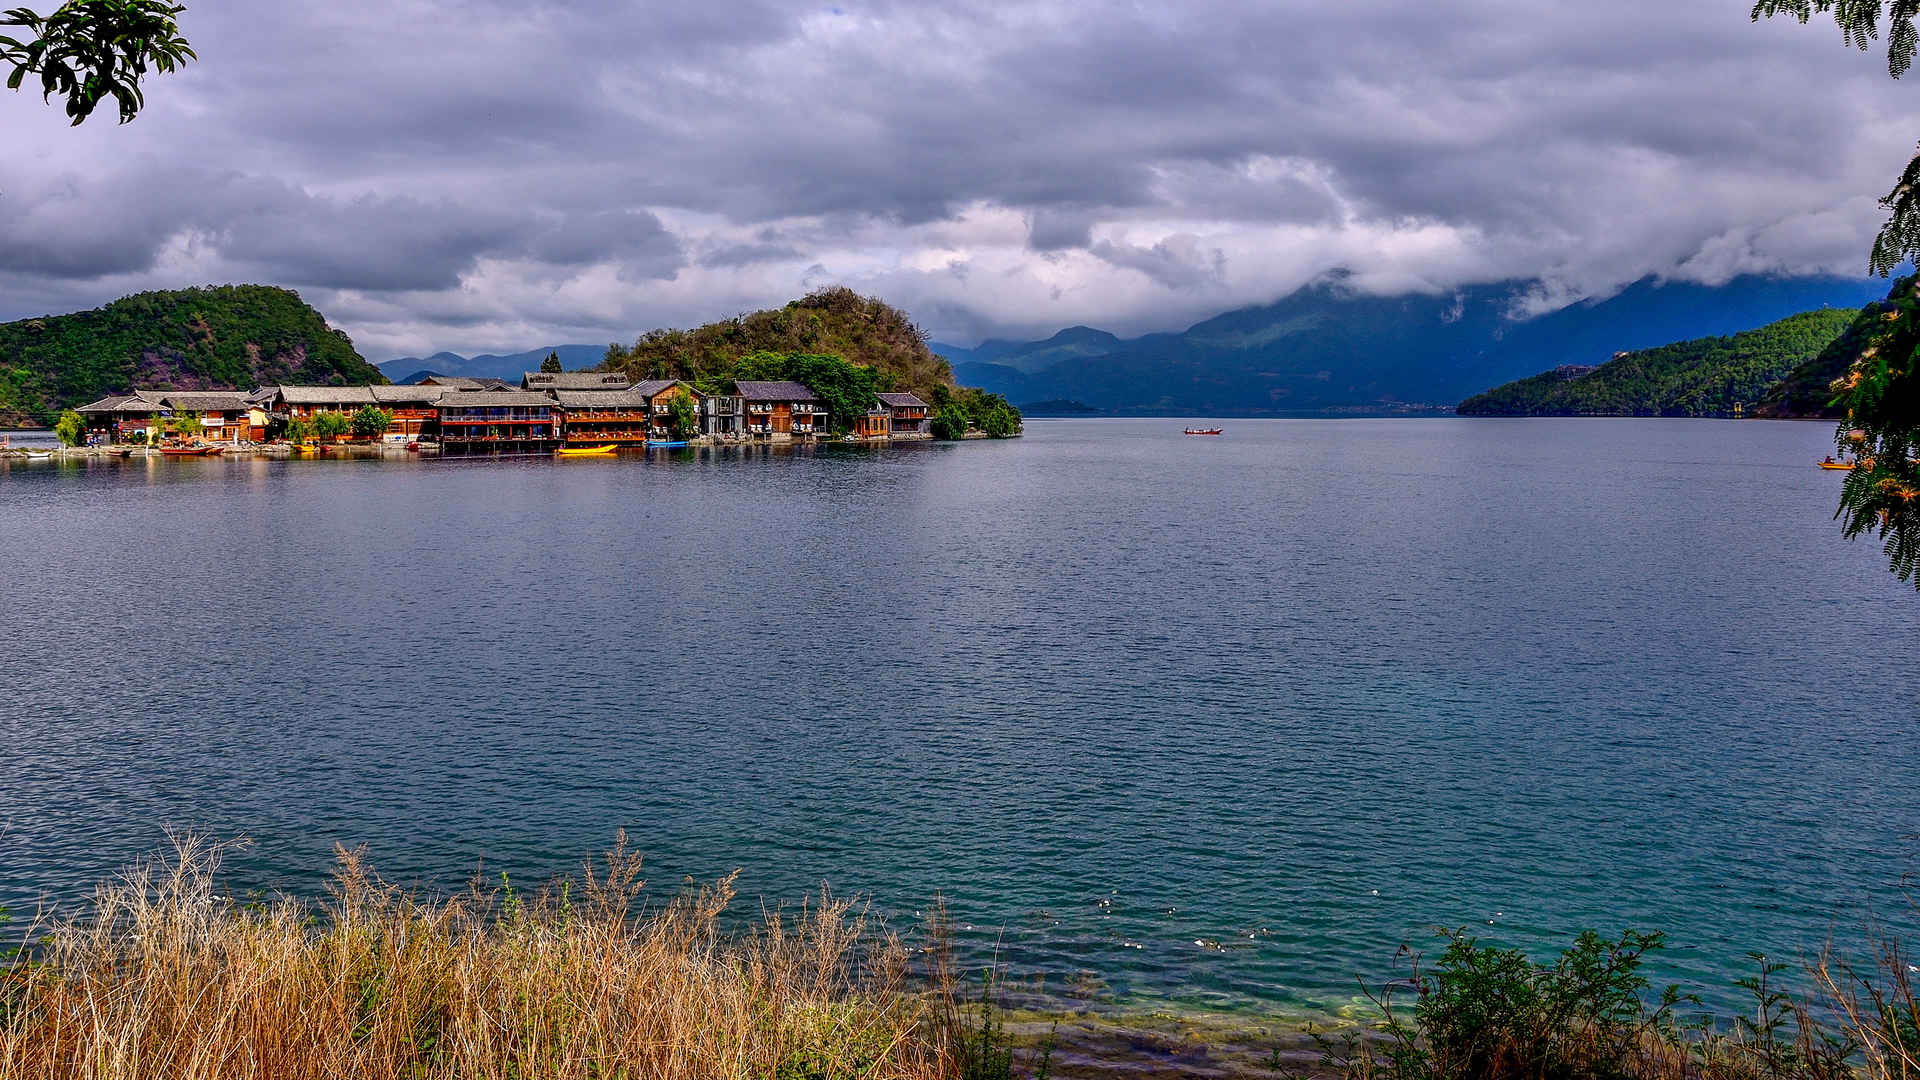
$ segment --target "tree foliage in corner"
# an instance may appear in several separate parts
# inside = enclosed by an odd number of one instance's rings
[[[18,91],[28,75],[38,75],[45,100],[64,97],[66,112],[75,126],[85,121],[102,101],[111,97],[117,104],[121,124],[132,120],[145,103],[140,81],[150,73],[169,73],[198,57],[179,31],[176,18],[185,6],[161,0],[68,0],[45,17],[23,6],[0,13],[0,27],[24,27],[27,37],[0,36],[0,64],[10,65],[7,88]]]
[[[1910,68],[1916,51],[1917,33],[1913,20],[1920,15],[1920,0],[1759,0],[1751,11],[1752,20],[1786,14],[1805,24],[1816,14],[1832,14],[1847,45],[1866,51],[1879,39],[1882,15],[1886,20],[1887,63],[1890,76],[1899,80]],[[1920,257],[1920,155],[1916,155],[1908,164],[1894,187],[1879,203],[1891,215],[1877,236],[1870,257],[1871,270],[1885,278],[1902,263]]]
[[[1920,587],[1920,506],[1920,479],[1910,458],[1920,440],[1920,380],[1915,373],[1916,350],[1920,350],[1920,310],[1912,278],[1896,283],[1886,302],[1892,307],[1878,315],[1884,329],[1871,337],[1841,380],[1834,382],[1834,405],[1844,407],[1846,416],[1836,441],[1861,462],[1845,481],[1837,514],[1849,538],[1871,533],[1883,538],[1893,572]],[[1910,69],[1920,37],[1913,22],[1920,13],[1920,0],[1758,0],[1750,13],[1753,20],[1785,14],[1805,23],[1814,15],[1831,13],[1846,44],[1865,51],[1881,38],[1884,15],[1888,72],[1896,80]],[[1869,266],[1882,276],[1920,255],[1920,156],[1913,158],[1880,206],[1891,214],[1873,243]]]

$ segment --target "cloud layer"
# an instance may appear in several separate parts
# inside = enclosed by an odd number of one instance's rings
[[[554,341],[607,341],[781,302],[814,285],[840,281],[893,300],[940,338],[1039,333],[1082,321],[1126,332],[1171,328],[1235,305],[1273,299],[1334,266],[1352,267],[1362,288],[1433,289],[1509,277],[1540,277],[1553,297],[1600,294],[1648,273],[1711,281],[1750,271],[1859,273],[1878,216],[1873,202],[1911,151],[1911,88],[1887,80],[1880,58],[1846,50],[1829,28],[1747,22],[1745,0],[1539,4],[1530,0],[1351,0],[1347,3],[903,2],[814,7],[754,0],[693,5],[475,0],[355,0],[267,9],[239,0],[194,0],[182,23],[201,61],[149,88],[149,111],[127,127],[99,118],[76,130],[31,94],[0,94],[0,319],[91,306],[136,289],[244,279],[298,287],[374,359],[441,348],[501,352]]]

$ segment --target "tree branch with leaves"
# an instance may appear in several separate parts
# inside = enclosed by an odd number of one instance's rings
[[[1836,438],[1841,450],[1851,453],[1857,465],[1845,481],[1836,515],[1849,538],[1873,534],[1883,540],[1893,573],[1920,586],[1920,475],[1913,458],[1920,447],[1920,304],[1913,277],[1896,282],[1884,304],[1870,307],[1862,317],[1879,320],[1844,378],[1833,385],[1834,404],[1845,407],[1846,418]],[[1885,37],[1888,75],[1898,80],[1911,68],[1920,36],[1914,25],[1920,14],[1920,0],[1759,0],[1750,12],[1753,20],[1783,15],[1806,23],[1817,15],[1832,15],[1846,45],[1865,51]],[[1877,236],[1870,253],[1870,269],[1883,277],[1920,255],[1920,155],[1913,157],[1880,205],[1891,214]]]
[[[141,82],[150,74],[171,73],[197,57],[187,40],[180,35],[176,18],[186,7],[163,0],[69,0],[45,16],[23,6],[0,13],[0,28],[21,27],[26,37],[0,35],[0,67],[11,66],[6,87],[18,91],[29,75],[38,75],[44,99],[65,98],[65,110],[75,126],[85,121],[100,103],[110,98],[117,104],[121,124],[132,120],[145,103]]]

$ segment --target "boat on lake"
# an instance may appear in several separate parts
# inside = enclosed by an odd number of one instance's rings
[[[1857,461],[1837,461],[1829,457],[1818,463],[1822,469],[1851,471],[1857,468],[1859,464]]]
[[[556,450],[557,454],[567,456],[604,456],[616,454],[618,444],[606,444],[592,447],[561,447]]]
[[[204,445],[192,446],[162,446],[158,448],[161,454],[167,456],[208,456],[215,455],[221,452],[221,447]]]
[[[679,448],[688,446],[690,442],[684,441],[666,441],[651,440],[647,443],[648,449],[663,448]]]
[[[1185,428],[1184,434],[1190,436],[1218,436],[1223,434],[1223,429],[1216,427],[1214,428]]]

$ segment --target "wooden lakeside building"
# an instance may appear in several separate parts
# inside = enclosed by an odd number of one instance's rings
[[[457,391],[441,385],[414,384],[367,386],[280,386],[275,388],[274,399],[276,411],[284,413],[288,419],[311,421],[318,413],[335,412],[350,418],[362,408],[370,406],[388,412],[391,417],[385,436],[391,440],[414,439],[431,434],[439,417],[438,402],[444,394]]]
[[[732,394],[708,394],[681,380],[632,381],[624,374],[592,372],[555,373],[527,372],[518,390],[502,380],[431,376],[413,385],[316,386],[278,385],[248,392],[143,390],[108,397],[79,408],[92,435],[119,441],[136,431],[172,434],[166,421],[178,410],[200,415],[203,440],[236,443],[277,438],[282,423],[333,413],[349,419],[365,407],[378,408],[392,417],[383,438],[392,441],[438,441],[448,453],[539,453],[565,446],[638,446],[695,437],[722,442],[784,442],[828,436],[826,404],[807,386],[795,381],[738,381]],[[882,393],[871,409],[855,418],[850,436],[857,439],[930,438],[929,405],[911,393]],[[694,431],[673,431],[673,405],[683,394],[693,408]]]
[[[651,399],[631,390],[605,391],[555,390],[551,396],[562,414],[562,442],[571,446],[615,445],[625,447],[641,447],[648,441],[651,424]]]
[[[270,421],[269,408],[270,396],[263,391],[173,391],[145,390],[123,395],[113,395],[79,407],[88,434],[116,442],[123,441],[137,431],[150,441],[165,435],[172,417],[178,413],[197,413],[201,427],[196,436],[202,441],[231,444],[264,439]]]
[[[916,435],[931,436],[929,405],[911,393],[879,393],[878,397],[880,406],[889,412],[889,435]]]
[[[562,408],[551,395],[543,392],[506,390],[460,392],[443,395],[438,404],[442,452],[456,454],[492,453],[497,454],[550,453],[562,444]]]
[[[744,433],[758,438],[773,440],[812,435],[826,423],[827,411],[819,398],[805,385],[790,381],[736,381],[736,391],[743,404]]]

